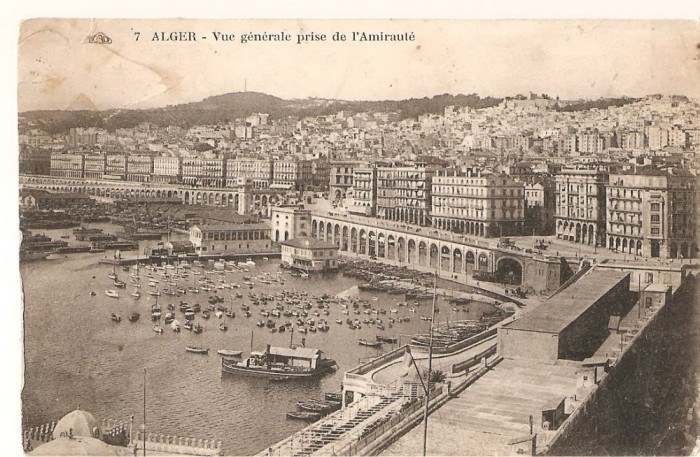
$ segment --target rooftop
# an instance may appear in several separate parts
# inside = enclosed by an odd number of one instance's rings
[[[319,239],[308,237],[297,237],[292,239],[280,242],[279,244],[281,245],[304,249],[337,249],[336,245]]]
[[[321,351],[318,349],[297,347],[293,349],[285,347],[270,347],[269,352],[271,355],[275,355],[287,357],[291,357],[309,359],[313,359],[319,356]]]
[[[630,273],[606,270],[593,269],[593,270],[565,289],[552,297],[524,317],[504,326],[508,329],[523,330],[547,333],[559,333],[588,309],[592,305],[602,298],[610,289],[628,277]]]
[[[217,221],[213,222],[209,222],[201,224],[196,224],[191,227],[197,227],[203,231],[216,231],[218,230],[222,231],[231,230],[269,230],[270,228],[268,224],[263,222],[226,222]]]

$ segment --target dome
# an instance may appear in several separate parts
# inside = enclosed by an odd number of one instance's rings
[[[133,455],[127,447],[112,446],[98,439],[89,437],[77,437],[72,439],[67,437],[60,437],[36,447],[33,451],[29,452],[28,455],[46,456],[106,456]]]
[[[63,417],[56,425],[52,434],[52,439],[57,439],[63,434],[67,437],[70,433],[74,437],[88,437],[101,438],[100,424],[92,414],[86,411],[78,410],[74,410]]]

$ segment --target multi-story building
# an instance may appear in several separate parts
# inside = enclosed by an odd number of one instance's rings
[[[425,226],[430,225],[431,195],[432,178],[435,172],[435,168],[418,165],[414,167],[377,167],[377,191],[376,216],[383,219],[405,222],[405,223]]]
[[[179,157],[159,156],[153,158],[153,175],[151,180],[152,182],[167,183],[171,184],[180,182],[182,176],[181,161]]]
[[[271,211],[271,221],[272,239],[276,242],[286,241],[291,238],[311,236],[311,211],[302,207],[292,206],[282,206],[278,207],[273,207]]]
[[[348,211],[352,213],[368,216],[376,216],[377,198],[377,169],[373,167],[364,167],[360,168],[356,167],[353,170],[353,185],[352,190],[353,204],[348,207]]]
[[[272,242],[270,238],[270,226],[263,222],[246,221],[241,223],[220,221],[200,224],[192,226],[189,231],[190,237],[195,253],[205,255],[228,254],[266,253],[272,251]]]
[[[451,171],[438,172],[432,179],[432,220],[433,226],[440,229],[486,237],[518,235],[522,234],[525,220],[524,211],[524,185],[505,174],[484,173],[475,169],[469,169],[465,172]]]
[[[288,240],[281,241],[281,258],[282,264],[291,268],[295,268],[303,270],[307,272],[315,272],[333,270],[338,268],[337,262],[338,252],[338,247],[332,243],[327,242],[316,238],[304,237],[299,237]]]
[[[50,170],[51,176],[61,177],[80,178],[84,177],[84,157],[80,154],[75,154],[53,153],[51,156],[51,161]]]
[[[653,151],[660,150],[668,146],[669,142],[669,133],[668,129],[656,126],[651,126],[647,128],[648,147]]]
[[[110,179],[125,180],[127,172],[127,161],[125,155],[117,154],[111,154],[106,156],[105,179]]]
[[[604,138],[598,131],[585,131],[576,134],[577,151],[583,154],[594,154],[603,151],[604,147]]]
[[[20,174],[27,174],[42,175],[46,176],[51,174],[51,152],[43,150],[35,151],[29,151],[21,150],[19,157],[19,170]]]
[[[525,184],[524,190],[525,198],[525,234],[540,235],[550,235],[554,233],[555,207],[555,185],[554,180],[550,177],[542,177],[535,182],[529,184]]]
[[[323,192],[329,190],[329,183],[330,179],[331,165],[329,161],[325,159],[318,159],[311,162],[312,168],[312,185],[314,190]]]
[[[687,132],[678,127],[675,127],[668,131],[669,145],[684,148],[689,145],[689,136]]]
[[[76,128],[71,128],[66,138],[66,142],[69,147],[74,148],[82,146],[93,147],[97,143],[98,133],[102,132],[102,131],[93,127],[87,128],[78,127]]]
[[[268,159],[237,158],[239,159],[230,159],[226,160],[226,187],[236,187],[239,178],[249,179],[253,187],[259,189],[268,188],[272,182],[273,174],[273,162]]]
[[[606,204],[605,191],[608,181],[608,173],[602,170],[578,169],[563,169],[556,177],[556,234],[558,238],[583,244],[598,245],[603,245],[605,238],[605,208]]]
[[[273,185],[280,187],[286,187],[300,191],[312,187],[312,166],[311,161],[305,160],[287,159],[283,160],[275,161],[273,165]]]
[[[212,159],[193,157],[191,158],[182,158],[182,178],[184,183],[198,187],[208,187],[223,188],[225,184],[225,171],[223,159]]]
[[[342,161],[335,161],[331,163],[330,174],[330,181],[329,185],[330,193],[330,200],[337,202],[346,198],[349,189],[353,187],[353,178],[354,168],[359,166],[360,162]]]
[[[153,173],[153,157],[149,156],[129,155],[127,158],[127,181],[145,182],[149,182]]]
[[[668,171],[653,169],[641,169],[633,173],[610,174],[607,192],[607,245],[608,249],[645,257],[680,258],[692,258],[697,256],[696,231],[697,178],[687,171],[672,169]]]
[[[645,147],[645,137],[643,132],[639,131],[619,131],[617,135],[618,137],[618,143],[621,148],[629,150],[642,149]]]
[[[106,169],[106,155],[84,155],[84,177],[87,179],[103,179]]]

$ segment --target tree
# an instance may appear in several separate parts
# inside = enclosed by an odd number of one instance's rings
[[[446,377],[445,373],[443,371],[439,370],[435,370],[431,372],[430,378],[430,382],[436,383],[440,383],[445,381]]]

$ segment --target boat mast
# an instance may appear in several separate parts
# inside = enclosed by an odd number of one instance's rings
[[[427,386],[425,390],[424,428],[423,433],[423,456],[427,456],[427,439],[428,421],[429,407],[430,385],[430,380],[432,368],[433,332],[433,324],[435,315],[435,311],[437,291],[437,268],[435,272],[432,306],[432,311],[430,323],[430,328],[428,360]]]
[[[144,366],[143,381],[143,414],[144,418],[143,427],[143,453],[144,457],[146,456],[146,369]]]

